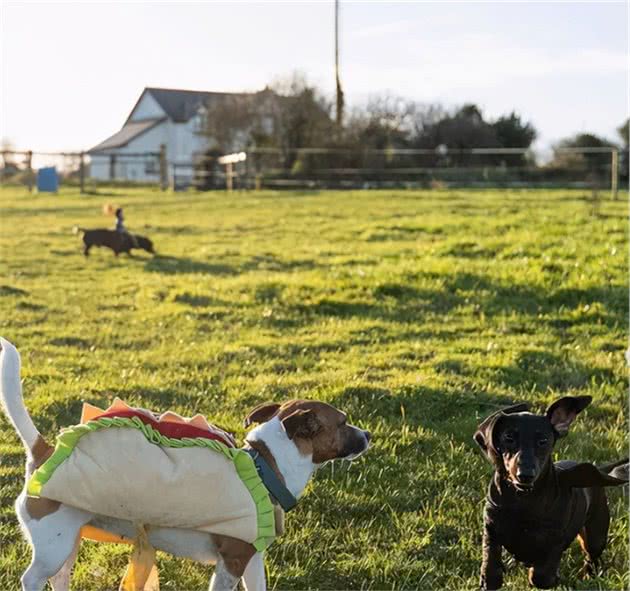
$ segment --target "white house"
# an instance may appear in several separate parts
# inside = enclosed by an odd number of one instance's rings
[[[207,109],[227,98],[234,97],[250,97],[267,95],[268,91],[257,93],[223,93],[157,88],[147,87],[143,91],[124,124],[121,130],[88,151],[90,158],[90,177],[103,180],[116,179],[143,181],[158,181],[160,172],[158,157],[149,155],[159,153],[161,145],[165,146],[167,156],[169,177],[172,173],[174,163],[188,167],[210,146],[207,138],[199,134],[205,127]]]

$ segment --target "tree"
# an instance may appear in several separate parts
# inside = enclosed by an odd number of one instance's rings
[[[614,143],[606,139],[591,133],[579,133],[574,136],[562,140],[555,146],[554,157],[552,164],[558,166],[571,169],[581,169],[587,171],[590,177],[600,179],[609,174],[609,168],[611,160],[611,155],[610,151],[589,152],[583,149],[592,148],[611,148],[616,147]]]
[[[255,109],[255,95],[226,95],[206,104],[199,115],[204,121],[201,128],[201,133],[209,138],[213,144],[213,148],[225,153],[244,148],[248,141],[249,132],[254,125]]]
[[[381,150],[395,148],[403,148],[409,146],[414,124],[415,104],[402,98],[389,95],[371,96],[366,106],[362,109],[354,109],[345,131],[346,141],[356,144],[357,148],[361,147]]]
[[[494,129],[483,118],[481,110],[475,104],[466,104],[451,115],[447,114],[441,119],[426,129],[421,139],[423,145],[434,148],[440,145],[445,145],[451,149],[468,149],[482,147],[498,147],[499,143]]]
[[[0,169],[1,174],[4,176],[16,173],[19,170],[19,166],[15,156],[12,152],[16,149],[13,143],[10,139],[3,137],[0,141],[0,154],[2,158],[2,166]]]
[[[500,147],[496,132],[490,124],[484,120],[481,109],[476,104],[466,104],[451,114],[446,114],[440,119],[431,125],[427,126],[416,142],[419,147],[436,149],[440,146],[446,146],[450,153],[448,160],[454,160],[458,165],[471,164],[482,164],[489,159],[485,156],[471,155],[468,151],[474,148],[487,148]]]
[[[315,86],[310,85],[303,74],[296,72],[291,77],[278,80],[272,85],[272,89],[278,96],[273,113],[273,133],[274,143],[282,152],[284,168],[292,168],[296,162],[298,148],[307,147],[321,147],[327,145],[334,134],[335,125],[331,117],[331,104],[318,90]]]
[[[630,140],[629,135],[630,117],[617,129],[618,133],[622,140],[622,149],[620,153],[619,164],[619,168],[620,180],[627,185],[630,171],[629,152]]]
[[[513,111],[509,114],[500,117],[491,124],[494,129],[500,145],[504,148],[529,148],[537,136],[537,131],[530,122],[525,123],[518,114]],[[527,162],[527,154],[504,154],[499,157],[501,161],[511,166],[524,166]]]
[[[523,123],[521,117],[513,111],[508,115],[501,116],[495,121],[491,125],[494,129],[498,140],[501,146],[507,148],[529,148],[532,143],[537,137],[537,132],[531,123]]]
[[[630,144],[629,130],[630,124],[630,117],[619,127],[618,126],[617,131],[623,142],[623,146],[627,149]]]

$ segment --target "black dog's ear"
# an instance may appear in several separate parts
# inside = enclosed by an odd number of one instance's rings
[[[504,415],[527,411],[529,407],[524,403],[520,403],[500,410],[487,417],[478,427],[476,432],[473,437],[475,441],[485,453],[489,455],[490,453],[495,451],[492,443],[493,439],[493,430],[499,418]]]
[[[262,423],[271,419],[277,412],[281,405],[279,403],[271,402],[266,402],[255,407],[244,420],[244,427],[248,427],[253,423]]]
[[[581,463],[568,468],[561,468],[556,470],[559,485],[565,487],[577,487],[581,488],[595,486],[602,487],[623,485],[628,484],[628,480],[614,477],[598,469],[595,465],[588,463]]]
[[[321,424],[315,413],[311,410],[307,410],[299,409],[288,416],[282,419],[282,423],[289,438],[299,437],[310,438],[316,435],[322,428]]]
[[[580,412],[593,401],[591,396],[587,396],[571,397],[569,396],[561,398],[550,405],[546,411],[546,416],[551,423],[558,437],[564,437],[568,432],[570,426]]]

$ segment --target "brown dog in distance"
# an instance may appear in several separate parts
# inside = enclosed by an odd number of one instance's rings
[[[151,240],[143,236],[105,229],[94,229],[90,230],[76,227],[74,230],[75,233],[83,232],[83,237],[84,247],[83,252],[86,257],[89,256],[89,249],[94,246],[110,248],[116,256],[122,252],[129,254],[132,249],[141,249],[155,255],[153,244]]]

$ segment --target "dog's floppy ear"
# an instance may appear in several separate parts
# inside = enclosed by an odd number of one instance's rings
[[[546,411],[546,416],[551,423],[558,437],[564,437],[568,432],[570,426],[580,412],[593,401],[591,396],[584,396],[574,397],[568,396],[559,399],[551,404]]]
[[[473,437],[475,441],[483,451],[492,460],[491,455],[496,453],[493,444],[493,431],[498,419],[505,415],[520,412],[526,412],[529,407],[524,403],[520,403],[500,410],[487,417],[478,427],[476,432]]]
[[[271,402],[266,402],[255,407],[244,420],[244,427],[248,427],[254,423],[262,423],[271,419],[277,412],[281,406],[279,403]]]
[[[282,419],[282,423],[289,438],[299,437],[312,438],[322,429],[322,425],[316,415],[312,410],[299,409]]]
[[[628,480],[615,477],[603,472],[594,465],[589,463],[581,463],[568,468],[560,468],[556,470],[559,485],[565,487],[577,487],[581,488],[595,486],[602,487],[623,485],[628,484]]]

